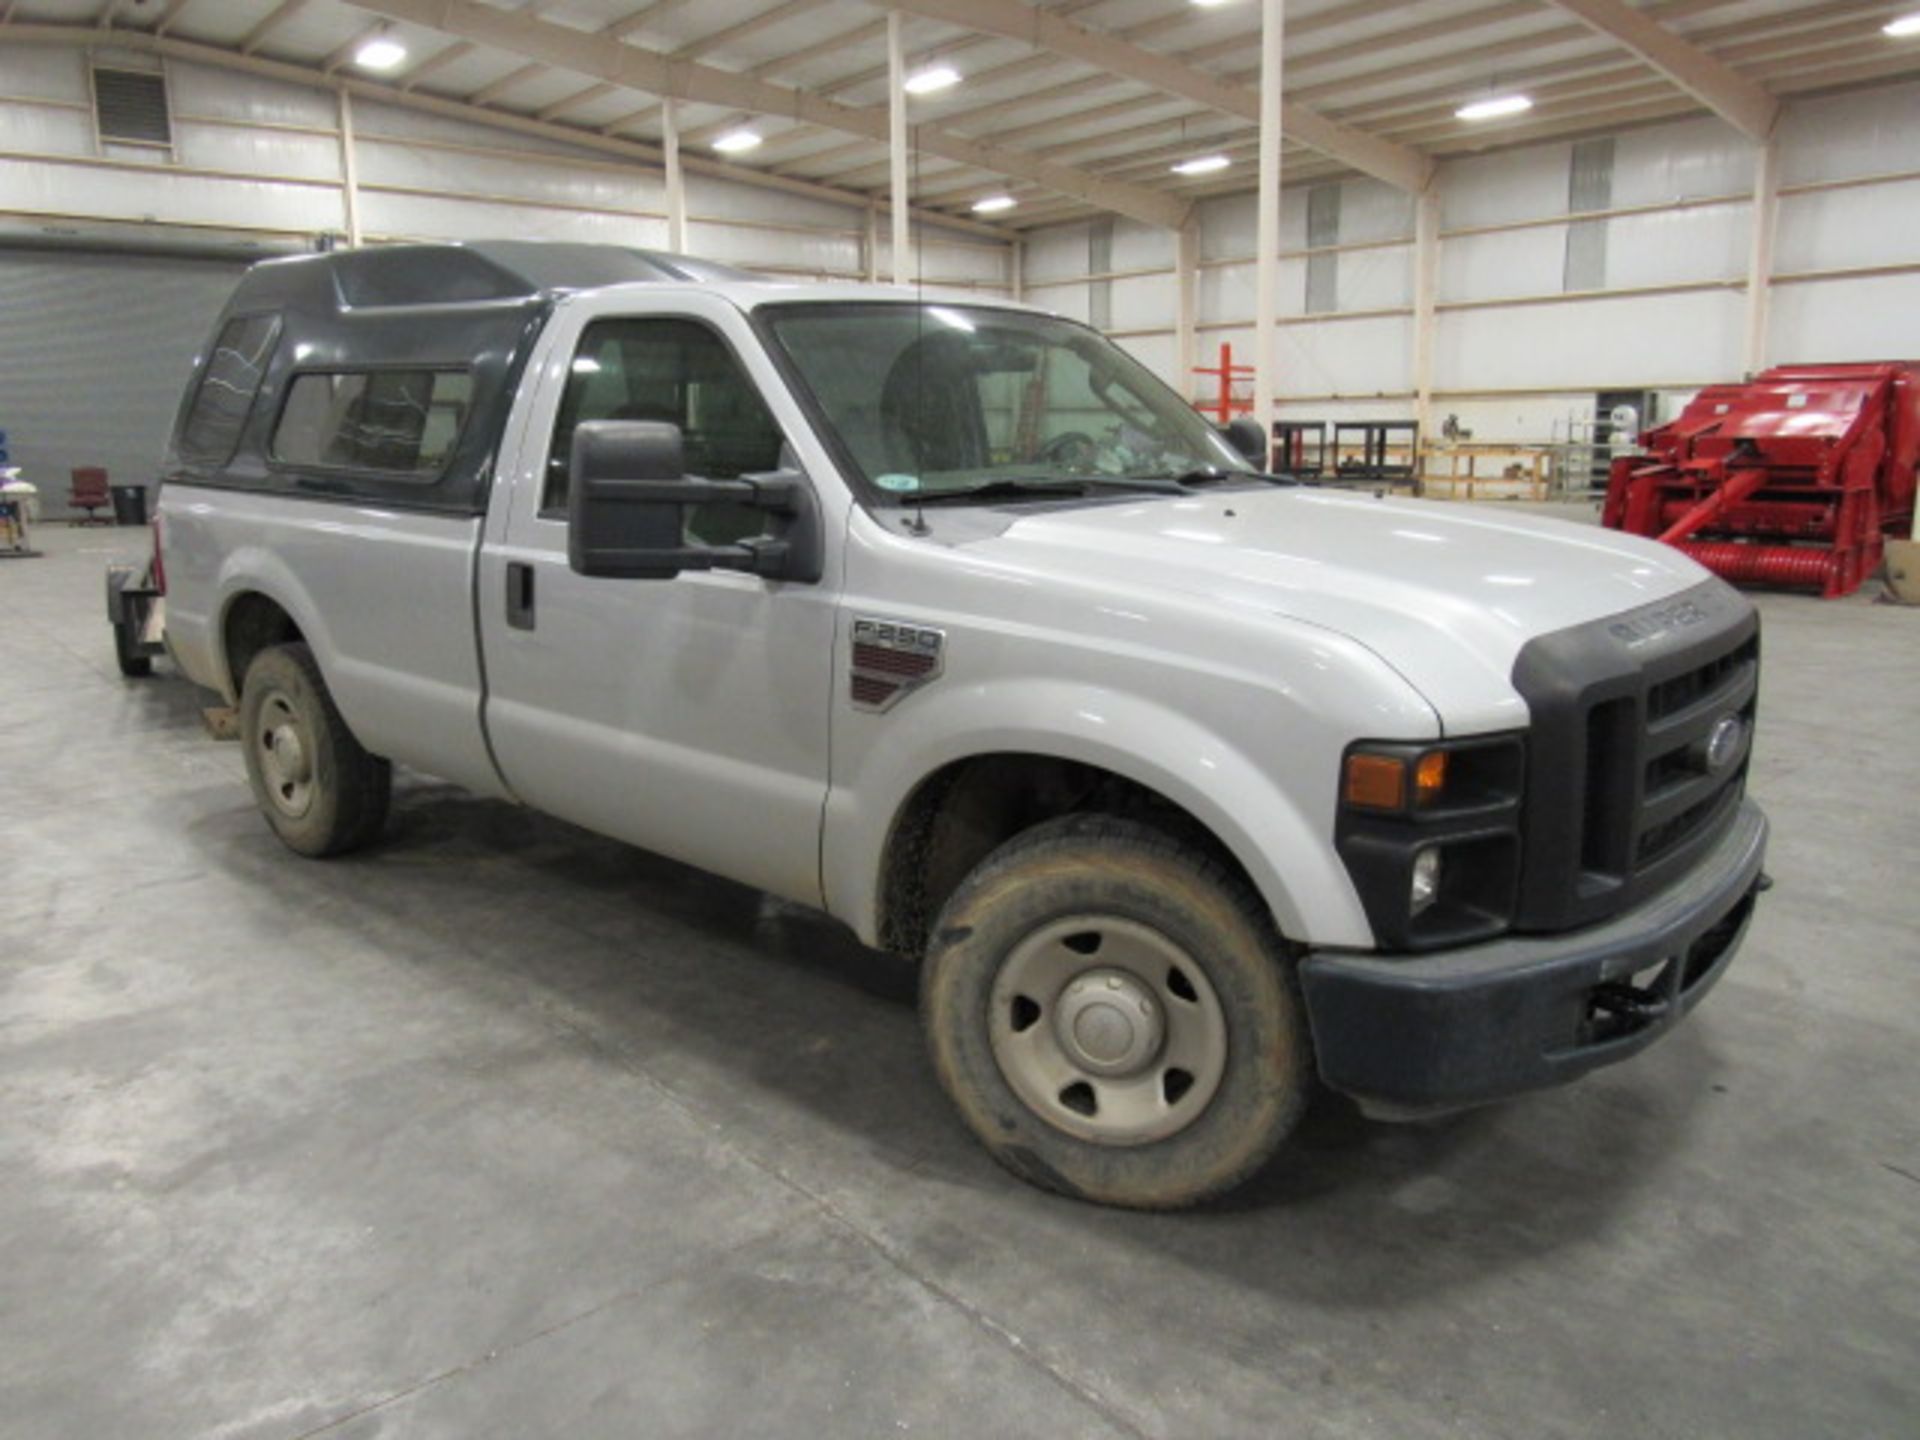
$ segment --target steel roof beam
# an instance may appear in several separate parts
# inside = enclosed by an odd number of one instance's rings
[[[657,96],[726,106],[817,125],[885,143],[888,127],[886,113],[838,104],[808,92],[781,87],[696,62],[677,60],[636,46],[607,43],[605,37],[466,0],[350,0],[358,8],[526,57],[530,61]],[[1031,180],[1101,207],[1156,225],[1177,227],[1185,217],[1186,203],[1163,192],[1105,180],[1024,152],[981,143],[929,124],[915,128],[915,148],[985,170]]]
[[[1622,44],[1754,141],[1763,143],[1770,135],[1778,115],[1779,103],[1767,89],[1637,10],[1617,0],[1547,0],[1551,4],[1577,18],[1596,31]]]
[[[890,7],[974,31],[1015,39],[1258,124],[1261,100],[1257,90],[1233,84],[1167,56],[1139,47],[1115,35],[1093,30],[1016,0],[886,0]],[[1417,151],[1347,127],[1294,103],[1282,106],[1282,130],[1296,140],[1401,189],[1416,193],[1424,188],[1432,173],[1432,159]]]

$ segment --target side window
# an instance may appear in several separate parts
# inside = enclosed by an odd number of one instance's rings
[[[627,318],[596,321],[587,327],[574,358],[549,453],[541,513],[550,516],[565,514],[569,484],[568,461],[575,427],[592,420],[652,420],[675,424],[682,430],[688,473],[707,479],[729,479],[779,468],[784,438],[755,385],[722,339],[702,324],[680,319]],[[697,508],[687,524],[693,539],[723,545],[761,532],[765,517],[759,512],[731,504]]]
[[[274,431],[271,449],[275,460],[293,465],[360,470],[434,478],[445,468],[465,421],[472,394],[472,377],[464,371],[398,370],[391,371],[299,373],[294,379]]]
[[[221,328],[180,431],[179,450],[187,459],[220,464],[231,458],[263,378],[278,332],[278,316],[263,315],[234,318]]]

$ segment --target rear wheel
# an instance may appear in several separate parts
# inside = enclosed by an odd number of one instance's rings
[[[1310,1046],[1288,958],[1259,903],[1240,880],[1200,852],[1140,823],[1080,815],[1048,823],[1000,847],[959,887],[938,920],[923,977],[923,1013],[936,1072],[967,1123],[1000,1161],[1024,1178],[1053,1190],[1109,1204],[1158,1209],[1185,1206],[1234,1187],[1264,1164],[1298,1121],[1309,1091]]]
[[[264,649],[250,662],[243,682],[239,720],[249,778],[257,801],[271,828],[291,849],[314,858],[342,853],[369,844],[383,829],[390,801],[391,769],[388,761],[368,753],[351,733],[334,704],[308,647],[301,642]]]
[[[126,678],[144,678],[152,673],[152,660],[150,656],[139,653],[136,629],[131,621],[119,621],[112,625],[117,664],[120,673]]]

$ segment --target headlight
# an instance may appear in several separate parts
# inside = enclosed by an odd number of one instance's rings
[[[1520,873],[1519,815],[1524,766],[1524,742],[1520,735],[1502,735],[1424,744],[1366,742],[1352,746],[1343,758],[1336,842],[1380,944],[1386,949],[1425,949],[1486,938],[1504,931],[1512,916]]]

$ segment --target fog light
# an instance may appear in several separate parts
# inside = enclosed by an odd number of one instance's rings
[[[1438,847],[1430,846],[1416,853],[1412,869],[1409,905],[1409,915],[1418,915],[1430,907],[1438,897],[1441,868],[1441,855]]]

